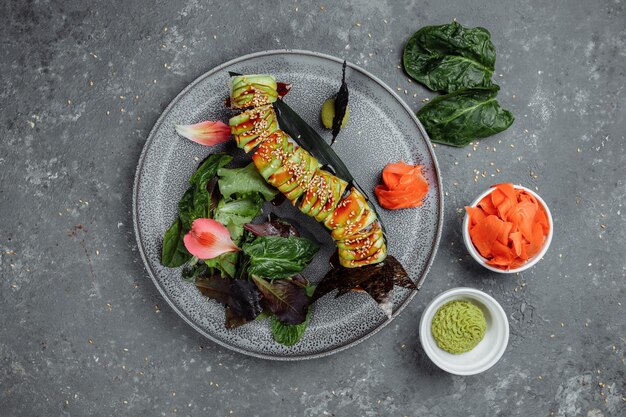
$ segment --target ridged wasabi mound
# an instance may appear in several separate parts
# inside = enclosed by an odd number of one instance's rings
[[[438,346],[442,349],[453,354],[458,354],[470,351],[484,338],[486,327],[486,321],[482,311],[475,305],[470,302],[461,300],[455,300],[447,303],[438,309],[433,318],[431,328],[433,336]]]

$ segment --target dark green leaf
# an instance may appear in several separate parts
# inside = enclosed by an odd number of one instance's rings
[[[263,303],[264,307],[276,315],[279,320],[286,324],[298,324],[305,321],[309,302],[305,289],[295,284],[290,280],[275,280],[271,282],[260,277],[251,274],[252,279],[263,296]]]
[[[317,244],[305,238],[296,237],[292,236],[287,238],[276,236],[260,236],[252,242],[244,244],[242,248],[244,253],[250,258],[250,264],[248,268],[249,274],[271,279],[286,278],[299,273],[305,268],[314,256],[319,248]]]
[[[184,264],[190,260],[193,256],[185,249],[183,238],[185,234],[181,219],[177,219],[166,232],[164,236],[162,249],[161,262],[164,266],[172,268],[178,267]]]
[[[264,311],[260,314],[259,314],[255,320],[256,320],[260,321],[265,319],[271,316],[272,314],[272,313],[268,311]]]
[[[278,192],[275,188],[270,186],[261,176],[253,163],[241,168],[222,168],[217,171],[219,178],[219,188],[222,195],[227,198],[231,198],[236,194],[242,196],[259,193],[266,201],[270,201],[275,197]]]
[[[275,316],[271,316],[270,323],[273,337],[275,341],[286,346],[293,346],[301,339],[305,331],[310,320],[310,309],[306,316],[306,320],[302,323],[294,325],[284,324]]]
[[[206,217],[208,206],[208,204],[199,204],[196,208],[196,200],[200,201],[196,195],[196,186],[191,186],[182,196],[178,204],[179,217],[182,223],[184,231],[188,232],[191,228],[193,221],[198,218]],[[205,194],[203,200],[209,197]]]
[[[498,87],[487,89],[479,89],[463,90],[437,97],[418,111],[417,115],[427,131],[432,141],[453,146],[462,147],[477,139],[487,137],[505,130],[514,122],[514,116],[508,111],[503,109],[496,100]]]
[[[492,85],[491,78],[494,68],[496,56],[495,49],[488,31],[482,27],[472,28],[466,28],[455,22],[450,24],[435,26],[426,26],[416,32],[410,39],[404,49],[403,60],[405,71],[416,80],[434,91],[451,92],[464,88],[488,87]]]
[[[232,156],[225,154],[213,154],[208,156],[188,181],[191,185],[181,198],[178,205],[179,216],[182,222],[185,233],[189,231],[194,220],[200,218],[207,218],[211,217],[211,209],[218,197],[214,179],[217,174],[218,169],[229,163],[232,159]]]
[[[199,167],[189,179],[189,183],[199,186],[200,188],[204,188],[211,179],[217,175],[217,171],[232,161],[233,157],[231,155],[223,153],[210,154],[199,166]]]
[[[204,296],[213,299],[226,306],[231,310],[229,314],[231,314],[245,320],[253,320],[260,314],[262,310],[260,302],[261,296],[259,291],[253,283],[247,280],[224,278],[217,276],[209,277],[197,277],[195,284],[196,286]]]

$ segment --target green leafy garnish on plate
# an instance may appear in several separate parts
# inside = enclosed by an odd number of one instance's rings
[[[305,268],[317,252],[319,248],[317,244],[305,238],[292,236],[286,238],[278,236],[259,236],[253,242],[244,244],[242,248],[245,255],[250,258],[250,265],[247,271],[252,275],[274,279],[287,278],[299,273]]]
[[[214,197],[214,187],[209,187],[209,183],[214,179],[219,169],[232,161],[233,157],[225,153],[211,154],[199,167],[189,180],[190,186],[184,194],[178,205],[178,217],[165,233],[162,250],[161,262],[164,266],[173,268],[182,266],[193,257],[186,249],[183,242],[184,235],[190,231],[194,219],[210,217],[211,202]]]
[[[224,197],[231,198],[234,194],[245,195],[252,193],[257,193],[263,196],[266,201],[272,200],[278,192],[275,188],[271,187],[261,176],[252,162],[243,168],[223,168],[218,170],[217,174],[219,177],[219,186],[220,192]]]
[[[309,304],[309,298],[304,288],[287,279],[281,279],[270,281],[251,274],[252,280],[256,285],[263,297],[263,306],[274,314],[279,320],[285,324],[299,324],[305,321],[307,311]]]
[[[310,319],[310,309],[303,323],[292,325],[284,324],[273,315],[270,319],[270,324],[274,340],[286,346],[294,346],[303,336]]]

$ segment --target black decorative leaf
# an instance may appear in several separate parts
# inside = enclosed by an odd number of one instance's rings
[[[308,124],[292,109],[282,100],[278,100],[273,103],[281,129],[287,133],[301,146],[313,155],[320,163],[323,167],[331,172],[338,177],[348,182],[352,186],[356,188],[365,196],[367,195],[354,179],[346,166],[330,145]],[[377,212],[375,205],[369,204],[376,214],[384,233],[385,228],[380,217]]]
[[[338,290],[337,297],[345,294],[355,289],[359,289],[366,292],[378,303],[389,317],[391,314],[391,302],[394,285],[398,285],[412,289],[417,289],[402,266],[394,257],[389,255],[382,263],[356,268],[346,268],[339,266],[332,266],[331,270],[326,275],[317,286],[313,294],[312,301],[315,301],[330,292],[336,289]]]
[[[346,113],[349,99],[349,93],[346,81],[345,82],[346,70],[346,61],[344,60],[342,68],[342,81],[341,86],[339,90],[335,99],[334,105],[335,113],[333,120],[332,131],[332,137],[331,146],[335,142],[340,130],[342,122]]]
[[[213,299],[226,306],[232,311],[228,314],[233,314],[242,319],[249,320],[253,320],[261,313],[262,309],[260,302],[261,298],[261,294],[255,285],[249,281],[240,279],[224,278],[218,275],[208,277],[197,277],[195,283],[196,286],[204,296]]]
[[[269,281],[254,275],[250,276],[263,296],[263,306],[275,314],[280,321],[285,324],[298,324],[305,321],[309,303],[309,299],[304,288],[295,284],[290,280],[279,280]]]
[[[392,256],[388,256],[385,261],[387,265],[385,266],[391,271],[394,281],[394,285],[398,286],[413,290],[417,290],[418,289],[414,282],[410,279],[408,274],[400,262],[396,258]]]
[[[297,143],[312,154],[323,165],[329,166],[338,177],[348,182],[352,182],[354,179],[343,162],[326,141],[291,108],[282,100],[278,100],[273,103],[281,129],[291,136]]]

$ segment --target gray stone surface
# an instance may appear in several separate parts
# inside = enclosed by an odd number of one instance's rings
[[[604,1],[435,2],[379,1],[326,2],[260,2],[188,1],[175,2],[15,1],[0,4],[0,416],[176,416],[325,416],[622,416],[626,414],[624,351],[626,347],[626,230],[625,215],[626,183],[625,120],[626,16],[623,3]],[[444,233],[438,257],[421,292],[399,318],[364,344],[325,359],[297,363],[276,363],[253,359],[221,349],[199,336],[166,306],[149,279],[138,256],[131,221],[131,190],[137,159],[152,124],[170,100],[193,79],[221,62],[253,51],[282,48],[311,49],[340,56],[357,63],[400,90],[408,103],[417,110],[431,93],[409,81],[399,68],[402,46],[410,34],[423,25],[445,23],[457,18],[466,26],[486,26],[491,32],[498,51],[496,78],[502,89],[498,99],[518,117],[511,129],[470,149],[436,148],[447,195]],[[492,274],[474,264],[462,246],[460,208],[490,184],[508,180],[537,188],[554,212],[556,234],[545,260],[517,277]],[[506,355],[494,368],[476,377],[455,377],[438,370],[425,356],[418,342],[417,324],[425,304],[440,291],[457,286],[470,286],[485,290],[499,300],[510,317],[511,339]]]

